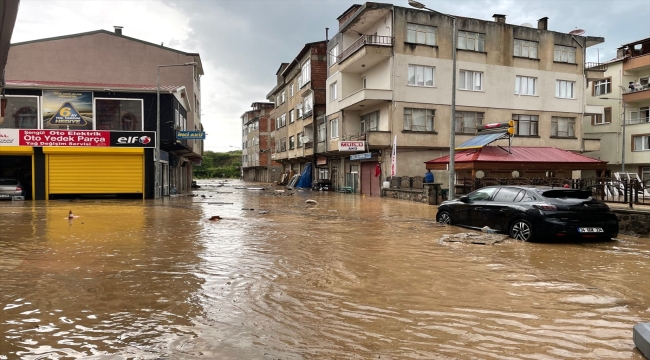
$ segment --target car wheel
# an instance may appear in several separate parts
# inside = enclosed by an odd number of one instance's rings
[[[531,224],[527,221],[523,219],[517,219],[511,224],[510,231],[510,236],[514,239],[524,241],[530,241],[533,237],[533,230]]]
[[[438,217],[437,221],[440,223],[447,225],[451,225],[452,223],[450,214],[446,211],[445,211],[438,213]]]

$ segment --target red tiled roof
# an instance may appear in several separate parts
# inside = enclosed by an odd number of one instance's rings
[[[455,163],[472,162],[507,162],[530,163],[578,163],[585,164],[589,163],[596,164],[606,163],[606,162],[568,151],[551,147],[511,147],[511,154],[507,152],[507,147],[502,148],[494,146],[487,146],[480,149],[467,150],[455,153]],[[449,154],[442,157],[427,161],[426,164],[445,164],[449,162]]]
[[[6,80],[6,87],[24,87],[47,88],[75,88],[83,89],[81,88],[98,89],[110,89],[111,91],[122,90],[157,91],[157,85],[131,84],[120,84],[98,83],[74,82],[50,81],[11,80]],[[160,91],[173,91],[181,87],[181,86],[160,85]]]

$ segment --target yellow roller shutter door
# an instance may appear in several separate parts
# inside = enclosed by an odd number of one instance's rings
[[[48,193],[53,194],[112,194],[143,193],[144,170],[142,154],[127,154],[123,153],[113,154],[106,153],[92,154],[67,154],[48,154]]]

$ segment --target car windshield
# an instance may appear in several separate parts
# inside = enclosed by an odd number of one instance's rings
[[[5,186],[13,186],[18,185],[18,181],[14,179],[0,179],[0,186],[4,185]]]
[[[570,189],[564,190],[563,188],[562,190],[558,189],[551,190],[545,191],[541,194],[546,198],[567,199],[589,199],[591,196],[591,191]]]

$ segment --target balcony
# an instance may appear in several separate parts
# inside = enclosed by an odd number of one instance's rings
[[[339,101],[339,110],[347,110],[360,111],[365,107],[366,109],[379,104],[385,101],[391,101],[393,96],[393,90],[371,89],[362,89],[344,98]]]
[[[601,80],[605,78],[605,73],[608,68],[607,64],[603,64],[590,62],[586,62],[585,65],[585,74],[588,81],[596,81]]]
[[[346,72],[359,73],[366,71],[382,61],[392,56],[393,38],[389,36],[367,35],[362,35],[351,45],[343,51],[339,57],[339,71]]]
[[[623,98],[625,102],[630,103],[637,103],[646,101],[650,101],[650,86],[646,85],[646,86],[640,88],[636,90],[629,90],[623,94]]]
[[[632,71],[636,72],[641,71],[646,71],[650,70],[650,54],[643,54],[645,55],[636,56],[625,60],[623,64],[623,71]]]

